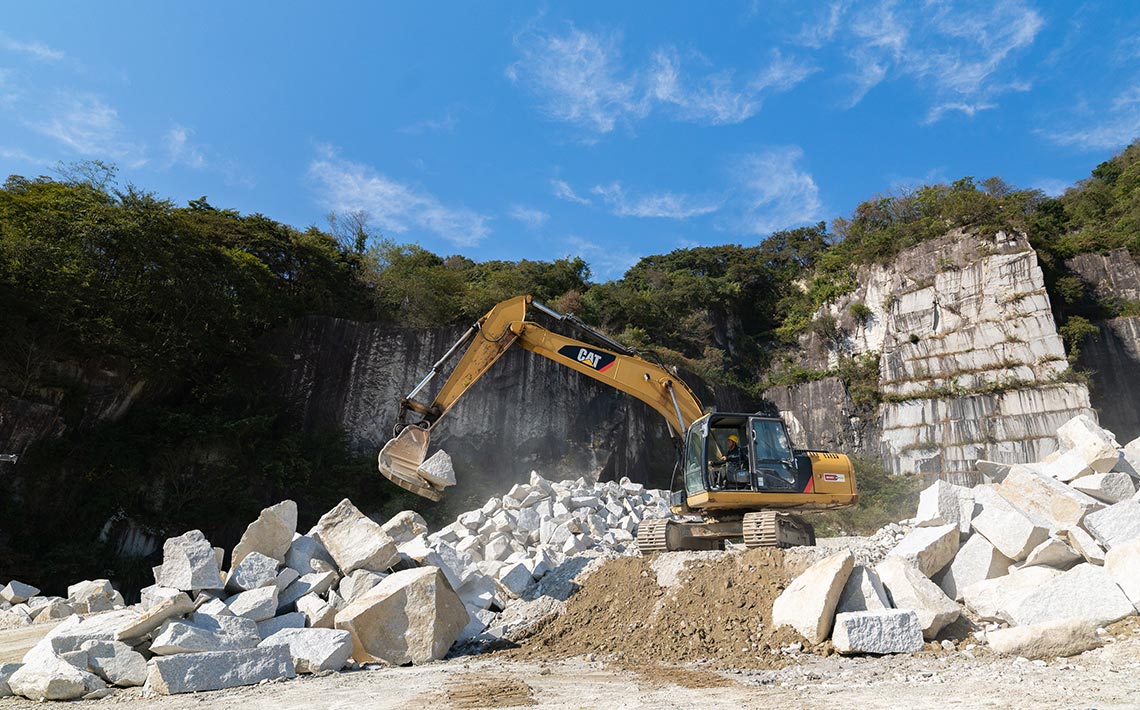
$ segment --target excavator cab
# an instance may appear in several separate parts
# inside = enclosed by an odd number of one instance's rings
[[[746,491],[750,492],[801,491],[811,477],[811,461],[793,448],[784,422],[780,418],[741,414],[714,414],[699,419],[688,431],[685,451],[684,476],[685,490],[688,497],[711,491]]]

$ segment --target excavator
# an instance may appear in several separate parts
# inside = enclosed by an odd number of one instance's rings
[[[680,490],[673,493],[671,511],[681,519],[645,519],[635,535],[642,554],[667,551],[721,549],[725,540],[742,539],[747,548],[815,545],[814,530],[798,513],[852,506],[858,501],[853,465],[846,455],[822,451],[794,449],[783,419],[759,414],[709,412],[673,369],[650,361],[572,315],[564,315],[526,295],[502,301],[469,328],[406,397],[401,399],[394,435],[377,456],[380,473],[398,486],[432,500],[439,500],[443,490],[417,473],[426,458],[432,430],[465,393],[510,347],[517,345],[641,400],[663,416],[679,451],[673,481],[680,472]],[[415,399],[459,352],[463,354],[430,405]],[[551,331],[527,317],[531,308],[583,334],[590,342]]]

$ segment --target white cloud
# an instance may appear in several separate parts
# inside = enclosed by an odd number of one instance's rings
[[[40,133],[54,139],[80,155],[98,158],[109,158],[124,163],[129,167],[140,167],[147,162],[143,148],[123,137],[125,132],[116,110],[94,94],[59,92],[51,103],[44,119],[27,121],[30,127]]]
[[[530,29],[514,38],[521,58],[507,68],[507,78],[538,98],[541,110],[552,119],[575,125],[595,133],[609,133],[620,125],[631,125],[659,109],[671,113],[679,120],[710,125],[741,123],[759,112],[765,94],[788,90],[815,72],[817,68],[773,49],[770,63],[749,80],[738,81],[729,69],[693,75],[686,71],[680,53],[672,47],[656,49],[641,65],[630,68],[621,60],[621,35],[615,31],[586,32],[572,27],[563,35],[543,33]],[[706,58],[696,55],[689,58],[701,65],[708,65]]]
[[[601,244],[590,241],[577,236],[568,236],[565,241],[572,250],[566,256],[579,256],[589,263],[592,274],[596,277],[607,280],[619,278],[640,260],[641,256],[628,249],[617,247],[612,243]]]
[[[537,229],[544,225],[548,220],[550,215],[540,210],[513,203],[507,212],[509,217],[524,224],[531,229]]]
[[[1051,197],[1057,197],[1061,195],[1073,185],[1063,180],[1051,178],[1042,178],[1033,183],[1032,188],[1039,190]]]
[[[179,164],[196,169],[201,169],[207,165],[207,161],[201,149],[190,141],[194,131],[176,123],[163,137],[163,142],[168,154],[168,161],[170,165]]]
[[[978,112],[996,108],[996,104],[992,103],[983,103],[973,104],[957,102],[951,102],[932,107],[923,122],[927,125],[935,123],[943,117],[946,113],[956,111],[972,118]]]
[[[433,195],[385,176],[369,166],[344,159],[332,147],[322,146],[309,166],[308,177],[315,187],[319,199],[326,208],[338,212],[367,211],[382,231],[397,234],[417,230],[432,234],[460,247],[475,246],[490,233],[490,217],[465,208],[447,206]]]
[[[633,197],[627,196],[620,183],[614,182],[607,185],[597,185],[590,191],[599,196],[611,209],[613,215],[623,217],[664,218],[682,220],[715,212],[721,206],[719,201],[671,192],[654,193]]]
[[[737,186],[732,201],[736,213],[732,219],[732,226],[735,230],[753,234],[762,235],[778,230],[816,221],[821,218],[822,206],[817,186],[811,174],[799,166],[804,152],[797,146],[785,146],[743,156],[733,168],[733,180]]]
[[[412,135],[417,135],[427,133],[449,133],[453,131],[458,124],[458,118],[454,109],[449,107],[442,118],[434,119],[425,119],[399,129],[400,132]]]
[[[831,2],[824,12],[818,12],[812,23],[805,24],[794,40],[798,45],[814,48],[820,48],[833,39],[840,26],[840,22],[847,7],[847,2]]]
[[[566,181],[559,179],[552,179],[551,184],[554,196],[561,200],[583,205],[588,205],[592,202],[587,198],[582,197],[577,194]]]
[[[63,51],[54,49],[41,42],[35,41],[19,41],[3,33],[0,33],[0,49],[12,52],[23,54],[40,61],[57,61],[63,59],[65,55]]]
[[[1086,150],[1115,150],[1127,145],[1140,136],[1140,83],[1135,83],[1119,93],[1108,105],[1095,112],[1079,111],[1078,122],[1074,128],[1038,132],[1057,144],[1075,147]]]

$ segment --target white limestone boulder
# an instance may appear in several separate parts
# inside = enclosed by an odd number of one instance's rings
[[[103,579],[83,581],[69,586],[67,590],[67,602],[77,613],[84,614],[101,612],[124,606],[124,600],[121,594],[113,588],[109,580]]]
[[[284,629],[260,642],[259,647],[282,645],[287,647],[297,673],[302,674],[318,673],[324,671],[340,671],[351,657],[353,648],[351,634],[347,631],[329,628],[305,628],[301,629]]]
[[[156,581],[158,585],[185,591],[223,589],[224,585],[221,578],[219,566],[213,549],[201,531],[192,530],[182,535],[166,540],[163,547],[163,562],[159,577]]]
[[[1137,491],[1132,477],[1125,473],[1116,472],[1089,475],[1074,481],[1070,485],[1075,489],[1080,491],[1097,500],[1111,505],[1131,498]]]
[[[1105,561],[1105,550],[1095,538],[1082,528],[1074,526],[1063,530],[1057,531],[1056,535],[1067,543],[1088,562],[1097,565],[1103,565]]]
[[[296,601],[297,610],[306,616],[306,626],[313,628],[324,628],[329,629],[333,628],[337,611],[335,605],[314,594],[309,594]]]
[[[236,568],[248,554],[256,551],[283,564],[296,532],[297,520],[297,504],[291,500],[286,500],[262,510],[257,519],[248,526],[232,553],[231,568]]]
[[[1054,460],[1042,463],[1035,466],[1043,474],[1063,482],[1070,482],[1082,477],[1094,473],[1093,469],[1089,466],[1085,458],[1081,453],[1074,451],[1064,451]]]
[[[26,662],[8,678],[8,685],[12,693],[34,701],[57,700],[74,700],[92,692],[106,688],[104,681],[93,674],[79,669],[54,654],[45,654],[30,661]]]
[[[973,535],[964,543],[949,566],[939,575],[933,579],[948,597],[956,601],[962,601],[964,588],[976,582],[1006,575],[1013,561],[996,549],[987,539],[980,535]]]
[[[1105,569],[1113,580],[1120,588],[1140,613],[1140,540],[1134,540],[1129,542],[1120,544],[1114,547],[1106,553]]]
[[[298,535],[293,540],[286,554],[285,561],[286,569],[293,569],[299,576],[312,573],[321,573],[338,570],[332,557],[324,546],[314,537],[310,535]]]
[[[379,525],[360,512],[348,499],[344,499],[335,507],[324,515],[309,533],[327,549],[344,576],[358,569],[380,572],[388,571],[400,558],[395,544]]]
[[[1032,566],[1013,570],[1007,575],[973,583],[965,587],[961,592],[963,601],[967,608],[982,620],[998,622],[1008,622],[1012,620],[1010,610],[1018,605],[1026,597],[1032,594],[1044,584],[1061,575],[1061,571],[1050,567],[1040,566]]]
[[[32,585],[26,584],[16,580],[12,580],[2,589],[0,589],[0,599],[14,605],[26,602],[29,599],[40,594],[40,590]]]
[[[786,625],[792,628],[812,644],[817,644],[827,639],[830,633],[838,600],[854,566],[854,558],[850,550],[844,550],[814,564],[794,579],[775,601],[772,612],[772,624],[777,627]]]
[[[155,692],[165,695],[216,690],[247,685],[253,685],[264,681],[295,677],[295,671],[288,646],[275,644],[268,647],[186,654],[155,658],[150,662],[146,687]]]
[[[1051,535],[1048,539],[1032,550],[1024,562],[1024,566],[1043,565],[1063,570],[1070,568],[1082,560],[1083,556],[1059,536]]]
[[[335,572],[326,572],[324,573],[311,573],[303,576],[292,583],[282,592],[278,596],[278,611],[283,612],[287,611],[301,598],[310,594],[323,595],[327,592],[339,581]]]
[[[1085,520],[1083,527],[1090,533],[1103,545],[1106,550],[1110,550],[1115,546],[1129,542],[1140,538],[1140,501],[1127,500],[1112,505],[1088,515]]]
[[[226,580],[226,590],[233,594],[275,584],[278,573],[279,561],[260,552],[252,551],[246,555],[232,570]]]
[[[1136,610],[1128,598],[1103,567],[1083,563],[1041,584],[1017,603],[1008,608],[1009,622],[1019,626],[1024,626],[1066,619],[1090,619],[1105,625],[1134,614]]]
[[[109,684],[121,687],[141,686],[145,683],[147,672],[147,663],[145,658],[131,647],[119,641],[99,641],[93,640],[82,643],[81,650],[87,654],[87,668]]]
[[[949,524],[957,525],[962,536],[969,534],[974,507],[974,498],[971,489],[939,480],[921,492],[915,522],[918,527],[937,527]]]
[[[1003,497],[990,485],[984,485],[973,488],[976,503],[981,506],[981,510],[972,520],[972,528],[984,537],[1005,556],[1015,561],[1024,560],[1028,553],[1047,538],[1048,530],[1013,505]]]
[[[888,556],[901,559],[912,564],[928,578],[933,576],[953,560],[959,548],[960,534],[958,525],[954,523],[933,527],[916,527],[906,534],[891,551]]]
[[[1039,660],[1050,660],[1076,655],[1098,647],[1103,644],[1096,632],[1098,621],[1081,618],[1072,618],[995,630],[986,633],[986,641],[993,651],[1001,654]]]
[[[257,632],[256,622],[245,618],[233,616],[218,616],[196,613],[188,621],[171,621],[161,627],[151,643],[150,651],[157,655],[169,655],[243,649],[255,647],[261,640]]]
[[[257,628],[258,636],[263,640],[283,629],[301,628],[305,628],[306,624],[306,618],[303,612],[289,612],[265,621],[257,623]]]
[[[418,664],[442,658],[470,621],[468,612],[460,598],[450,586],[441,570],[433,566],[400,571],[392,574],[337,613],[335,623],[336,628],[350,631],[353,639],[353,657],[359,662],[383,661],[397,665],[408,663]]]
[[[350,602],[382,581],[388,575],[362,570],[358,570],[341,579],[338,585],[338,591],[341,597]]]
[[[242,592],[225,600],[225,604],[233,615],[246,618],[256,622],[265,621],[274,617],[278,608],[278,591],[275,585],[269,585],[256,588]]]
[[[417,469],[416,473],[434,488],[441,490],[456,484],[456,477],[451,458],[442,448],[423,462]]]
[[[1114,436],[1109,432],[1103,429],[1089,416],[1083,414],[1075,417],[1060,427],[1057,431],[1058,441],[1063,448],[1079,453],[1089,467],[1098,472],[1110,472],[1120,457],[1119,446]]]
[[[942,629],[956,620],[961,612],[959,606],[942,591],[939,587],[912,564],[899,557],[888,557],[878,564],[875,569],[888,593],[893,606],[897,609],[910,609],[916,613],[924,639],[933,640]]]
[[[889,598],[876,572],[871,568],[861,565],[855,565],[844,586],[836,606],[836,614],[865,611],[874,611],[891,608]]]
[[[1046,523],[1051,531],[1079,525],[1086,515],[1103,507],[1102,503],[1075,489],[1028,467],[1015,465],[1002,483],[996,485],[995,490],[1016,508],[1032,518]]]
[[[410,541],[420,535],[426,535],[429,530],[425,520],[418,512],[406,510],[398,513],[381,526],[381,530],[390,537],[397,546],[403,543]]]
[[[832,641],[835,648],[840,654],[887,654],[917,652],[923,649],[923,633],[916,612],[908,609],[881,609],[870,611],[846,612],[836,615]]]

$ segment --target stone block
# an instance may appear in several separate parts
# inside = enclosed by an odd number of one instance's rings
[[[29,599],[40,594],[40,590],[34,586],[23,583],[16,580],[11,580],[0,592],[0,599],[14,605],[25,602]]]
[[[1135,540],[1117,545],[1107,552],[1105,562],[1105,569],[1136,609],[1140,613],[1140,540]]]
[[[954,622],[959,616],[961,611],[958,605],[951,599],[932,581],[913,565],[898,557],[888,557],[878,564],[875,569],[888,593],[893,606],[897,609],[909,609],[916,612],[924,639],[931,640],[946,626]]]
[[[1008,608],[1009,622],[1019,626],[1024,626],[1065,619],[1092,619],[1102,626],[1136,613],[1136,609],[1103,567],[1083,563],[1041,584],[1018,603]]]
[[[197,611],[201,613],[217,616],[232,616],[233,613],[223,599],[211,598],[203,598],[203,603],[198,607]]]
[[[451,588],[441,570],[432,566],[395,572],[338,613],[335,624],[337,628],[349,631],[353,638],[353,657],[359,662],[383,661],[397,665],[408,663],[422,663],[442,658],[470,621],[468,613],[461,599]]]
[[[309,594],[296,601],[297,610],[306,616],[306,625],[311,628],[324,628],[329,629],[333,628],[337,611],[334,605],[313,594]]]
[[[162,694],[174,694],[207,691],[255,684],[265,681],[296,676],[288,646],[275,644],[267,647],[177,655],[153,659],[148,670],[147,687],[153,691]]]
[[[232,570],[226,580],[226,590],[233,594],[275,584],[278,572],[279,561],[275,559],[256,551],[247,554]]]
[[[1090,468],[1098,472],[1110,472],[1120,457],[1118,443],[1113,435],[1100,427],[1090,416],[1082,414],[1073,418],[1057,430],[1058,441],[1063,448],[1079,453]]]
[[[180,617],[195,611],[196,605],[185,592],[178,592],[175,596],[166,598],[150,608],[140,616],[124,624],[116,630],[114,638],[121,641],[139,639],[157,629],[168,620]]]
[[[1016,508],[1032,518],[1044,522],[1052,531],[1079,525],[1086,515],[1103,507],[1101,503],[1087,495],[1061,482],[1025,466],[1014,466],[1004,481],[996,486],[996,491]]]
[[[146,609],[150,609],[166,599],[172,598],[184,593],[176,589],[155,585],[151,585],[140,590],[140,600],[142,608]]]
[[[34,613],[34,619],[36,623],[43,623],[49,621],[67,618],[77,613],[73,607],[65,601],[61,600],[55,600],[44,606],[37,608]]]
[[[79,699],[88,693],[106,688],[104,681],[93,674],[79,669],[54,654],[45,654],[30,662],[26,662],[8,678],[8,685],[12,693],[34,701]]]
[[[884,587],[873,569],[862,565],[856,565],[849,576],[840,595],[836,608],[836,614],[852,612],[873,611],[890,608],[890,602]]]
[[[1043,474],[1064,482],[1070,482],[1093,473],[1092,469],[1081,454],[1075,451],[1064,451],[1055,460],[1040,464],[1037,467]]]
[[[307,628],[303,629],[284,629],[260,642],[259,647],[282,645],[288,648],[296,671],[300,674],[318,673],[324,671],[339,671],[345,666],[352,654],[353,647],[351,634],[347,631],[329,628]]]
[[[976,582],[1006,575],[1013,561],[996,549],[987,539],[980,535],[973,535],[964,543],[951,563],[935,581],[948,597],[961,602],[965,588]]]
[[[254,648],[261,639],[257,632],[257,623],[249,619],[233,616],[218,616],[196,613],[187,621],[170,621],[160,628],[150,646],[150,651],[157,655],[169,655]]]
[[[397,546],[420,536],[428,534],[428,526],[425,520],[419,513],[409,510],[398,513],[381,526],[381,530],[389,536]]]
[[[163,547],[163,564],[157,583],[161,586],[187,591],[198,590],[223,589],[224,585],[220,575],[220,569],[213,549],[200,530],[192,530],[180,536],[166,540]]]
[[[360,512],[348,499],[344,499],[335,507],[323,516],[309,534],[323,544],[338,566],[343,576],[361,568],[376,572],[385,572],[398,562],[399,556],[395,544],[379,525]]]
[[[1088,562],[1098,565],[1103,565],[1105,561],[1105,549],[1086,531],[1079,527],[1073,527],[1056,532],[1056,535],[1065,541]]]
[[[1009,622],[1011,618],[1009,611],[1042,585],[1060,575],[1062,571],[1042,566],[1032,566],[1013,570],[1007,575],[973,583],[961,590],[964,604],[976,615],[983,620],[998,622]]]
[[[283,629],[294,628],[305,628],[306,622],[306,616],[301,612],[290,612],[256,624],[259,637],[263,640]]]
[[[487,575],[478,574],[473,576],[466,584],[457,591],[461,599],[466,606],[486,610],[498,599],[498,586],[495,578]]]
[[[1051,536],[1031,551],[1024,562],[1024,566],[1043,565],[1063,570],[1070,568],[1082,560],[1083,556],[1058,536]]]
[[[238,594],[227,599],[224,603],[235,616],[247,618],[255,622],[267,621],[275,616],[278,608],[278,591],[275,585],[255,588]]]
[[[340,580],[338,588],[340,594],[346,601],[350,602],[379,583],[386,575],[365,570],[358,570]]]
[[[927,577],[932,577],[952,561],[959,548],[960,534],[957,523],[932,527],[916,527],[906,534],[889,554],[912,564]]]
[[[1103,545],[1106,550],[1110,550],[1115,546],[1129,542],[1140,538],[1140,501],[1127,500],[1112,505],[1088,515],[1084,522],[1084,528],[1090,533]]]
[[[81,650],[87,652],[87,668],[109,684],[121,687],[141,686],[145,683],[147,672],[147,662],[143,656],[124,643],[117,641],[87,641],[82,644]]]
[[[444,450],[439,450],[420,465],[417,469],[416,473],[435,488],[441,490],[456,484],[456,477],[451,458]]]
[[[321,573],[338,570],[332,557],[323,545],[316,539],[309,535],[299,535],[294,538],[286,554],[285,563],[287,569],[293,569],[299,576],[312,573]]]
[[[512,597],[521,598],[528,586],[532,583],[533,579],[530,569],[522,561],[517,563],[509,564],[500,569],[498,577],[498,582]]]
[[[9,678],[15,671],[19,669],[22,664],[16,663],[0,663],[0,698],[8,697],[14,695],[8,683]]]
[[[293,582],[300,578],[300,574],[294,569],[290,567],[283,567],[278,573],[275,581],[275,585],[278,589],[279,595],[285,591]],[[322,574],[328,572],[335,572],[335,565],[330,565],[330,568],[317,574]]]
[[[836,615],[832,641],[837,651],[843,654],[887,654],[917,652],[923,649],[923,633],[916,612],[908,609],[881,609],[840,613]]]
[[[980,473],[987,477],[993,482],[1001,482],[1008,473],[1011,467],[1011,464],[1002,463],[985,460],[977,460],[975,464],[975,469]]]
[[[278,610],[286,611],[301,598],[309,594],[323,595],[337,583],[338,578],[335,572],[326,572],[324,573],[311,573],[303,576],[291,584],[278,597]]]
[[[844,550],[814,564],[794,579],[775,601],[772,613],[772,623],[777,627],[786,625],[792,628],[812,644],[819,644],[829,636],[839,598],[854,566],[854,559],[850,550]]]
[[[1003,629],[987,632],[986,640],[993,652],[1037,660],[1053,660],[1060,657],[1068,657],[1099,647],[1102,643],[1096,632],[1097,622],[1089,619],[1071,618]]]
[[[957,525],[961,535],[965,537],[970,531],[970,522],[973,516],[974,506],[974,497],[970,489],[939,480],[921,492],[918,509],[915,517],[916,525],[920,527],[936,527],[949,524]]]
[[[975,500],[982,510],[972,520],[972,528],[984,537],[1005,556],[1015,561],[1024,560],[1031,550],[1047,538],[1048,530],[997,493],[993,486],[983,485],[974,488]]]
[[[113,588],[109,580],[104,579],[82,581],[69,586],[67,592],[67,603],[78,613],[87,614],[108,611],[117,606],[124,606],[123,596]]]
[[[85,617],[72,616],[49,631],[23,658],[26,663],[39,655],[50,655],[61,654],[79,650],[84,642],[92,640],[111,641],[115,640],[118,629],[136,620],[140,616],[135,610],[123,609]]]
[[[296,532],[297,520],[297,506],[293,500],[285,500],[273,506],[263,509],[256,520],[248,526],[233,551],[231,562],[232,569],[241,563],[245,556],[255,551],[280,562],[284,561]]]
[[[1082,492],[1097,500],[1111,505],[1131,498],[1137,491],[1132,477],[1125,473],[1113,472],[1092,475],[1076,480],[1071,484],[1073,488]]]

